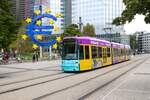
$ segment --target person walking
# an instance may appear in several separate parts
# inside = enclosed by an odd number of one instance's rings
[[[36,61],[38,61],[38,57],[39,57],[37,52],[36,55]]]
[[[36,56],[34,53],[32,57],[32,62],[35,62]]]

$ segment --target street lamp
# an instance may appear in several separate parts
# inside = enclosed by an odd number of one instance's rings
[[[106,36],[108,35],[108,37],[111,43],[112,41],[111,36],[112,28],[110,27],[105,27],[107,28],[103,28],[103,29],[107,35]],[[109,36],[110,34],[110,38]]]
[[[79,29],[81,33],[83,22],[82,24],[82,19],[83,18],[79,17],[79,21],[78,25],[79,23]]]

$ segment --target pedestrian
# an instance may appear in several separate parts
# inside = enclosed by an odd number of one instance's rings
[[[33,62],[35,62],[35,58],[36,58],[35,54],[33,54],[32,61]]]
[[[9,55],[6,51],[3,56],[3,60],[4,64],[8,63],[10,55],[9,57]]]
[[[38,61],[38,53],[36,53],[36,61]]]

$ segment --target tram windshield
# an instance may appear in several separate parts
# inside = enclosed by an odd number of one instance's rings
[[[77,60],[78,59],[77,54],[77,43],[75,39],[67,39],[63,41],[63,54],[62,52],[63,56],[62,54],[62,59],[67,60]]]

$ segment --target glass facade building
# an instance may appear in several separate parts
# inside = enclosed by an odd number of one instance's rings
[[[83,25],[84,25],[88,24],[86,23],[93,24],[95,27],[96,34],[102,34],[106,33],[105,30],[106,29],[111,28],[112,32],[119,33],[123,32],[123,26],[121,26],[117,27],[111,24],[113,19],[121,15],[121,13],[123,10],[124,6],[122,0],[72,0],[72,23],[74,23],[78,24],[79,22],[79,17],[81,17]]]
[[[58,19],[56,23],[55,23],[58,27],[59,25],[60,30],[58,32],[52,33],[54,34],[58,34],[62,33],[64,26],[64,17],[62,16],[64,16],[62,12],[63,12],[63,7],[64,9],[63,2],[60,1],[62,0],[49,0],[50,2],[50,6],[48,7],[52,10],[52,14],[55,15],[56,13],[60,13],[63,15],[59,18]]]
[[[61,13],[62,15],[62,17],[60,18],[58,18],[57,23],[56,21],[55,25],[59,26],[60,30],[56,32],[51,33],[54,34],[59,34],[63,32],[64,26],[64,16],[63,18],[64,14],[64,2],[61,0],[35,0],[35,4],[34,9],[35,10],[40,8],[40,4],[42,4],[42,13],[45,13],[45,9],[48,8],[50,8],[52,12],[50,13],[53,15],[55,15],[57,13]],[[48,24],[50,24],[46,22],[50,22],[45,19],[43,23]]]
[[[72,0],[61,0],[61,8],[62,6],[61,11],[63,15],[62,17],[65,19],[63,21],[65,22],[63,23],[64,25],[64,27],[66,27],[72,23]]]

